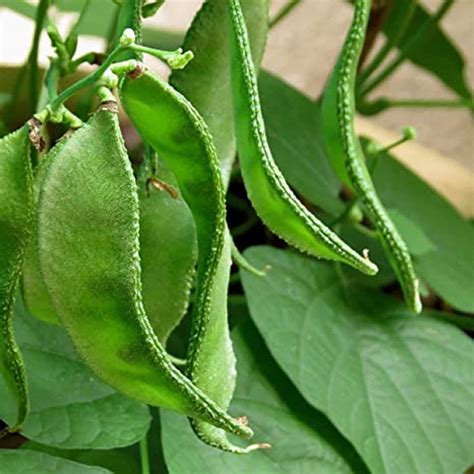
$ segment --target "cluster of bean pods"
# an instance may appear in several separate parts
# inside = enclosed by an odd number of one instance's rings
[[[236,383],[235,359],[227,321],[227,295],[233,243],[227,226],[225,196],[229,170],[237,147],[244,183],[255,210],[269,229],[293,246],[316,257],[340,261],[370,275],[378,270],[366,255],[359,255],[304,207],[292,191],[274,161],[268,146],[258,93],[256,69],[261,58],[265,39],[267,17],[262,15],[264,24],[247,30],[245,13],[253,14],[257,4],[251,0],[209,0],[196,18],[196,25],[204,24],[219,11],[223,21],[213,24],[214,33],[228,37],[229,47],[219,61],[228,63],[228,75],[222,80],[231,97],[227,105],[236,131],[222,133],[215,146],[216,121],[207,116],[203,89],[193,88],[193,72],[172,75],[172,85],[141,67],[121,80],[120,95],[123,106],[146,145],[145,159],[135,174],[122,139],[114,101],[106,100],[84,126],[62,138],[32,170],[28,124],[0,141],[0,221],[2,228],[0,251],[0,368],[18,404],[18,418],[9,430],[19,430],[28,413],[27,381],[21,357],[13,335],[13,305],[21,279],[23,297],[31,313],[44,321],[62,325],[69,334],[79,354],[100,378],[122,393],[151,405],[171,409],[189,417],[194,431],[205,443],[228,452],[245,453],[268,445],[261,443],[239,448],[227,440],[226,431],[247,439],[253,435],[245,417],[232,417],[227,413]],[[355,19],[323,102],[329,151],[342,178],[353,185],[380,230],[409,301],[418,310],[409,255],[378,200],[362,160],[360,147],[353,131],[353,82],[370,4],[367,0],[356,0]],[[190,341],[184,367],[179,369],[165,349],[167,338],[186,313],[193,281],[195,290]],[[186,40],[189,48],[203,46],[195,25]],[[36,137],[36,124],[32,122],[30,137]],[[252,58],[252,40],[258,51]],[[269,9],[266,1],[256,8]],[[202,109],[204,119],[190,98]]]

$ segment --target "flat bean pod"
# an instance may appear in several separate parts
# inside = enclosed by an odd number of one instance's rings
[[[172,173],[165,168],[161,161],[151,168],[145,160],[139,171],[137,180],[140,208],[140,255],[142,271],[142,293],[145,310],[155,333],[164,345],[173,329],[178,325],[187,310],[190,290],[192,285],[197,257],[197,240],[193,216],[182,196]],[[168,186],[168,192],[163,186]],[[156,156],[151,157],[155,162]]]
[[[102,110],[94,115],[89,122],[71,136],[47,169],[39,197],[38,242],[41,270],[54,307],[80,355],[102,379],[118,390],[131,397],[153,405],[172,409],[193,418],[198,418],[244,437],[251,437],[251,431],[236,419],[231,418],[186,377],[174,367],[154,333],[144,310],[141,294],[139,247],[139,205],[136,184],[120,131],[116,114],[107,110]]]
[[[238,0],[229,0],[231,46],[232,50],[232,77],[237,144],[242,174],[249,198],[262,221],[275,233],[291,245],[314,256],[344,262],[367,274],[374,274],[378,271],[376,265],[356,252],[305,208],[292,191],[274,161],[267,140],[258,91],[256,75],[252,63],[245,22]]]
[[[141,165],[137,181],[140,206],[140,248],[142,295],[146,313],[155,333],[164,345],[169,335],[185,314],[189,301],[189,293],[193,278],[197,254],[197,246],[194,222],[192,214],[180,194],[172,174],[161,166],[156,170],[151,170],[149,166]],[[26,253],[22,279],[22,290],[25,303],[30,313],[39,319],[49,323],[61,323],[53,307],[40,270],[36,240],[31,238]],[[42,160],[37,168],[35,179],[36,194],[38,195],[48,166],[61,149],[64,140],[56,145]],[[161,191],[152,183],[161,183],[160,179],[165,180],[176,192],[176,196],[171,196],[166,190]]]
[[[19,283],[25,250],[31,231],[31,222],[33,218],[34,202],[33,177],[30,156],[29,127],[26,125],[0,140],[0,295],[0,370],[13,396],[18,404],[17,417],[15,422],[8,431],[19,431],[26,417],[29,407],[26,374],[22,358],[14,337],[13,319],[13,307]]]
[[[422,308],[418,290],[418,283],[408,249],[405,243],[387,213],[377,194],[365,161],[362,149],[354,128],[355,100],[354,88],[358,62],[364,42],[365,34],[371,6],[370,0],[356,0],[353,20],[335,68],[324,94],[322,104],[323,128],[326,148],[336,171],[343,181],[350,183],[360,198],[381,237],[383,245],[402,287],[406,301],[410,308],[418,314]]]
[[[234,390],[236,373],[234,355],[228,329],[226,300],[230,265],[230,241],[226,228],[224,187],[222,182],[216,150],[208,128],[199,114],[185,98],[161,78],[145,73],[139,78],[126,80],[122,88],[122,98],[124,107],[140,134],[158,153],[177,178],[180,189],[194,216],[198,240],[198,260],[196,284],[196,297],[193,313],[191,335],[187,359],[187,372],[194,383],[226,410]],[[193,422],[194,430],[204,442],[224,450],[240,453],[248,452],[256,447],[241,448],[232,445],[221,430],[214,430],[209,425]]]
[[[35,169],[35,218],[32,224],[32,237],[28,243],[24,259],[21,284],[23,299],[29,313],[38,319],[51,324],[60,324],[59,319],[53,307],[45,284],[40,270],[37,241],[36,237],[37,231],[37,203],[42,183],[47,170],[50,164],[61,149],[66,140],[66,137],[57,143],[41,160]]]
[[[203,117],[213,137],[220,163],[221,172],[225,186],[228,185],[233,164],[236,156],[230,63],[231,59],[227,24],[228,8],[226,0],[206,0],[194,18],[183,43],[183,49],[193,51],[194,58],[183,70],[174,70],[170,78],[170,84],[188,99]],[[268,0],[242,0],[241,5],[247,24],[254,66],[258,69],[262,59],[269,27],[268,9],[269,10]]]

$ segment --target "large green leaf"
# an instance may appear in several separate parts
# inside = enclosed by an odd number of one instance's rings
[[[0,472],[7,474],[95,474],[113,474],[108,470],[100,467],[88,466],[71,461],[38,452],[25,450],[0,450]]]
[[[204,118],[213,136],[220,162],[224,181],[227,185],[236,151],[235,146],[231,83],[230,82],[230,51],[227,22],[228,6],[226,1],[218,0],[207,0],[195,17],[183,43],[183,48],[192,50],[195,58],[182,70],[176,70],[172,74],[169,82],[192,103]],[[242,9],[246,20],[254,63],[258,67],[262,58],[268,30],[268,0],[241,0]]]
[[[366,472],[365,467],[354,452],[352,447],[340,435],[322,414],[307,404],[273,361],[253,325],[248,322],[234,330],[233,337],[238,359],[238,384],[233,406],[235,412],[249,417],[251,425],[255,430],[255,442],[271,442],[272,449],[261,450],[239,456],[220,452],[201,443],[193,434],[184,419],[170,412],[162,410],[162,437],[166,463],[171,474],[189,474],[193,473],[220,474],[224,472],[239,474],[316,473],[333,473]],[[343,456],[344,455],[350,460],[353,470]]]
[[[418,4],[405,33],[397,44],[398,48],[407,59],[438,77],[443,83],[463,98],[469,98],[471,94],[465,78],[465,66],[463,57],[439,24],[432,27],[427,34],[421,35],[411,47],[409,44],[430,18],[431,14],[422,6]],[[414,0],[398,0],[393,2],[394,10],[387,18],[383,30],[389,39],[394,39],[398,34],[400,24],[409,6]]]
[[[423,251],[414,257],[415,269],[434,290],[453,307],[465,312],[474,312],[474,230],[467,220],[463,219],[452,206],[428,185],[399,162],[385,154],[380,160],[374,174],[374,181],[383,202],[388,208],[395,210],[419,228],[426,238],[421,239],[415,235],[416,244],[420,247],[420,241],[424,239]],[[405,226],[400,229],[404,238],[410,239]]]
[[[38,444],[33,442],[28,442],[20,449],[25,449],[29,451],[34,451],[43,453],[60,458],[66,459],[90,466],[107,468],[115,474],[142,474],[138,444],[120,449],[96,450],[70,450],[60,449]]]
[[[275,161],[291,185],[313,204],[332,214],[337,214],[341,211],[343,206],[338,196],[340,188],[340,183],[332,168],[324,150],[320,127],[319,106],[312,101],[306,96],[277,77],[263,71],[259,78],[259,86],[267,134]]]
[[[405,309],[402,302],[368,288],[341,284],[340,277],[334,267],[291,252],[264,247],[250,249],[245,255],[255,264],[269,263],[272,268],[263,279],[243,272],[243,282],[251,314],[274,357],[306,399],[314,406],[324,412],[336,426],[354,445],[373,473],[462,473],[473,461],[474,427],[472,423],[472,410],[474,406],[474,353],[472,341],[454,326],[430,318],[426,313],[417,317]]]
[[[43,323],[26,314],[23,305],[18,303],[15,314],[17,338],[24,355],[28,378],[31,403],[31,410],[22,432],[26,437],[40,443],[67,449],[107,449],[130,445],[140,440],[148,430],[150,419],[148,408],[144,405],[118,394],[111,388],[98,380],[80,359],[76,356],[67,335],[61,328]],[[14,407],[9,403],[0,407],[0,417],[8,422],[14,418]],[[0,400],[5,400],[6,385],[0,379]]]

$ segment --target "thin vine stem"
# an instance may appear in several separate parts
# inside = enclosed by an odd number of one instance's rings
[[[150,474],[150,466],[148,448],[148,442],[147,435],[145,435],[140,441],[139,445],[140,449],[141,470],[142,474]]]
[[[404,48],[401,48],[396,58],[369,83],[360,90],[360,97],[364,97],[383,82],[386,79],[403,63],[410,51],[414,48],[421,37],[429,32],[433,28],[435,27],[453,4],[455,0],[444,0],[444,1],[435,14],[429,18],[419,30],[417,34],[413,35]]]
[[[29,85],[30,107],[31,113],[35,113],[38,99],[37,82],[38,84],[38,58],[39,42],[41,34],[47,14],[49,6],[49,0],[40,0],[40,2],[37,9],[35,23],[35,28],[32,45],[28,59],[29,69],[30,67],[29,81]]]
[[[271,29],[272,28],[286,17],[300,2],[300,0],[288,0],[288,1],[277,13],[270,21],[269,25]]]
[[[115,48],[99,67],[92,73],[86,76],[63,91],[53,99],[50,103],[52,109],[56,108],[66,101],[73,95],[80,90],[95,83],[103,74],[125,48],[125,47],[119,44]]]
[[[445,99],[386,99],[386,108],[393,107],[434,108],[473,108],[473,104],[471,100],[465,99],[455,99],[453,100]]]

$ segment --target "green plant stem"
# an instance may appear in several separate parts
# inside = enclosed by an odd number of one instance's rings
[[[417,4],[414,0],[408,9],[405,13],[402,24],[398,26],[397,34],[389,40],[388,37],[385,43],[372,60],[358,75],[356,79],[356,87],[360,88],[363,84],[383,62],[392,49],[392,48],[396,47],[399,41],[404,35],[414,15]]]
[[[119,44],[98,68],[92,73],[86,76],[63,91],[52,100],[50,104],[52,109],[57,108],[77,92],[82,89],[93,84],[98,80],[118,56],[125,48],[125,47]]]
[[[358,202],[358,198],[354,196],[347,204],[344,209],[333,221],[329,223],[329,227],[333,228],[342,222],[344,222]]]
[[[141,470],[142,474],[150,474],[150,466],[148,450],[148,442],[147,435],[146,435],[140,440],[139,444],[140,448]]]
[[[45,19],[46,19],[49,6],[49,0],[41,0],[37,8],[35,23],[35,28],[32,45],[28,59],[28,64],[30,69],[29,82],[30,108],[32,114],[36,111],[38,97],[37,85],[38,81],[38,53],[40,36],[43,28]]]
[[[464,107],[473,109],[473,103],[471,100],[461,99],[448,100],[438,99],[413,99],[415,100],[407,99],[386,99],[387,104],[386,108],[393,107],[402,107],[425,108],[462,108]]]
[[[429,18],[419,30],[417,34],[414,34],[404,47],[400,49],[398,56],[368,84],[364,87],[362,89],[360,93],[360,97],[364,97],[383,82],[388,77],[401,65],[406,58],[407,54],[415,47],[418,40],[431,31],[447,12],[454,2],[454,0],[444,0],[444,1],[435,14]]]
[[[58,84],[60,76],[60,69],[59,64],[55,61],[53,61],[47,73],[46,80],[46,85],[48,93],[49,100],[53,99],[57,96]]]
[[[271,19],[269,24],[270,28],[272,28],[287,16],[300,2],[300,0],[288,0],[287,4],[281,8],[275,16]]]
[[[72,61],[71,60],[70,66],[72,71],[73,71],[80,65],[84,63],[95,64],[99,53],[89,52]]]

